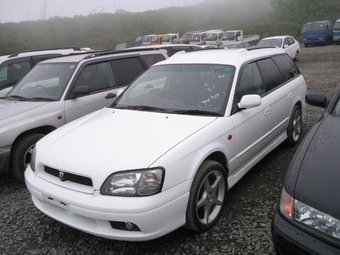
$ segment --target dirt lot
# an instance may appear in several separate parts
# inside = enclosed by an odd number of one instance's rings
[[[83,233],[59,223],[39,212],[33,205],[25,185],[17,181],[8,175],[0,176],[0,254],[155,254],[240,254],[245,255],[274,254],[270,231],[270,226],[273,213],[278,201],[287,167],[297,147],[289,147],[282,145],[271,153],[255,167],[238,183],[229,191],[227,205],[218,225],[208,232],[200,234],[193,234],[185,230],[180,229],[168,235],[153,241],[137,243],[119,242],[108,240]],[[318,47],[301,48],[300,59],[297,63],[307,82],[309,91],[323,92],[330,97],[340,81],[340,46],[331,45]],[[304,135],[322,114],[323,109],[309,106],[307,110],[307,115],[304,121]]]

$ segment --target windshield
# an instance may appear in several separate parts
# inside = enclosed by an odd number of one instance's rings
[[[33,68],[13,89],[9,94],[7,94],[6,98],[18,98],[22,100],[46,99],[47,100],[60,100],[61,97],[71,76],[76,68],[77,63],[52,63],[44,64],[40,63]]]
[[[218,39],[218,37],[216,33],[207,33],[206,36],[206,40],[209,41],[214,41]]]
[[[171,36],[170,35],[166,35],[162,37],[162,42],[170,42]]]
[[[325,24],[323,23],[312,23],[310,24],[305,24],[302,29],[302,32],[310,32],[324,30],[325,28]]]
[[[340,21],[336,21],[335,25],[334,26],[334,30],[340,30]]]
[[[199,42],[201,40],[202,36],[202,34],[192,34],[190,37],[190,41],[194,41],[192,42],[197,41]]]
[[[233,32],[224,32],[222,36],[222,40],[235,40],[235,33]]]
[[[208,64],[201,65],[197,64],[186,64],[184,65],[167,65],[155,66],[147,71],[128,87],[124,93],[114,103],[111,107],[122,109],[126,109],[165,112],[170,113],[203,115],[210,116],[223,116],[229,95],[229,92],[234,74],[235,68],[231,66]]]
[[[256,45],[261,47],[272,46],[276,46],[281,48],[283,39],[264,39],[260,41],[258,41],[260,42]]]

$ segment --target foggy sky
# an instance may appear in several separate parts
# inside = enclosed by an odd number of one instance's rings
[[[60,17],[73,17],[76,15],[81,15],[86,16],[90,14],[101,13],[115,13],[117,9],[123,9],[130,12],[140,12],[148,10],[154,10],[174,6],[187,6],[201,3],[205,0],[0,0],[0,22],[3,23],[10,22],[31,21],[47,19],[57,16]]]

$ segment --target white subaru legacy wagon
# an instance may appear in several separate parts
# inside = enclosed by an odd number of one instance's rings
[[[292,145],[298,144],[300,138],[302,123],[306,108],[305,100],[306,82],[299,70],[284,50],[271,48],[263,49],[214,49],[191,52],[180,52],[168,59],[154,65],[131,84],[110,106],[74,121],[50,133],[36,144],[30,165],[25,172],[26,185],[31,194],[34,205],[45,214],[69,226],[94,235],[110,239],[129,241],[139,241],[155,239],[181,227],[200,232],[210,229],[218,222],[226,202],[227,193],[253,166],[284,141]]]

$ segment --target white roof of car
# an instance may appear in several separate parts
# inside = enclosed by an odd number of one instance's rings
[[[264,48],[260,49],[252,48],[252,50],[242,49],[210,49],[188,52],[180,52],[174,55],[168,59],[164,61],[155,64],[155,65],[176,64],[216,64],[229,65],[240,66],[244,63],[251,60],[260,58],[262,57],[275,55],[280,54],[287,54],[283,49],[275,48]]]
[[[113,55],[119,57],[119,56],[134,55],[156,54],[158,54],[162,51],[146,50],[141,51],[125,52],[123,51],[118,53],[113,51],[109,52],[101,51],[89,53],[79,54],[60,57],[55,58],[46,60],[40,63],[61,63],[72,62],[76,63],[82,61],[83,59],[87,59],[91,60],[95,57],[96,59],[101,58],[105,58],[110,57]],[[165,51],[164,52],[166,55]]]
[[[260,40],[273,39],[282,39],[286,37],[293,37],[289,35],[282,35],[280,36],[274,36],[263,38]]]

